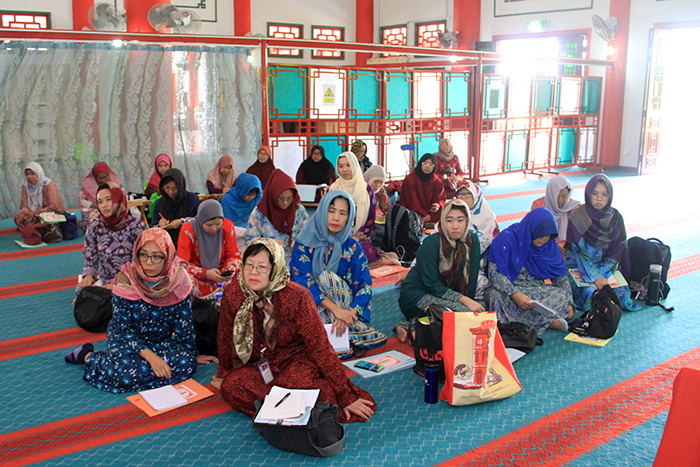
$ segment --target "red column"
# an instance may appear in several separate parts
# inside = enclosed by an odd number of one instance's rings
[[[244,36],[246,33],[251,32],[251,0],[234,0],[234,36]],[[267,33],[265,30],[265,36]]]
[[[362,43],[374,43],[374,0],[356,0],[356,33],[355,42]],[[371,53],[365,53],[355,52],[355,64],[358,66],[365,66],[372,55]]]
[[[603,165],[616,166],[620,165],[624,98],[628,40],[630,16],[630,6],[631,0],[611,0],[610,11],[610,16],[615,16],[618,21],[618,28],[615,39],[608,43],[615,46],[614,67],[606,69],[604,93],[604,105],[602,117],[600,124],[600,135],[601,141],[599,163]]]
[[[170,0],[124,0],[124,8],[127,13],[127,32],[156,33],[157,31],[153,29],[148,21],[148,12],[152,6],[158,3],[171,3]]]
[[[72,0],[73,28],[75,30],[82,30],[85,28],[91,29],[91,25],[88,20],[88,12],[91,7],[95,4],[95,0]]]
[[[481,0],[454,0],[453,19],[453,30],[459,32],[460,41],[457,48],[464,50],[474,50],[473,46],[475,41],[479,41],[480,37],[480,22]]]

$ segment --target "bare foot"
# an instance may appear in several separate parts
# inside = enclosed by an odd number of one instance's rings
[[[407,330],[401,326],[397,326],[396,329],[397,336],[399,341],[402,343],[406,341],[408,334]]]

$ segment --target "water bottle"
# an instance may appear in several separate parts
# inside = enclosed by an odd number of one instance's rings
[[[434,362],[429,362],[425,364],[425,390],[424,399],[426,403],[430,404],[434,404],[438,402],[438,373],[439,367],[438,363]]]
[[[654,306],[659,304],[659,295],[661,284],[661,280],[662,266],[657,264],[651,264],[649,268],[649,275],[648,288],[646,300],[646,304],[649,305]]]
[[[215,292],[215,300],[217,304],[220,304],[223,294],[223,289],[222,284],[217,284],[217,288]]]

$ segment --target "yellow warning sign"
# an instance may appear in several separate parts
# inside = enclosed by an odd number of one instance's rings
[[[323,104],[326,106],[334,106],[335,104],[335,85],[324,85],[323,98]]]

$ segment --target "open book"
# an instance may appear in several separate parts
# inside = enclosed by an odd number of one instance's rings
[[[255,423],[276,424],[298,426],[302,426],[307,424],[310,418],[311,410],[315,405],[320,393],[320,389],[312,389],[308,390],[298,389],[288,389],[276,386],[273,386],[264,401],[254,420]]]
[[[614,288],[622,286],[626,286],[629,285],[619,270],[616,270],[611,276],[607,278],[610,287]],[[579,270],[577,269],[569,269],[568,271],[578,287],[595,287],[595,285],[591,283],[584,282]]]

